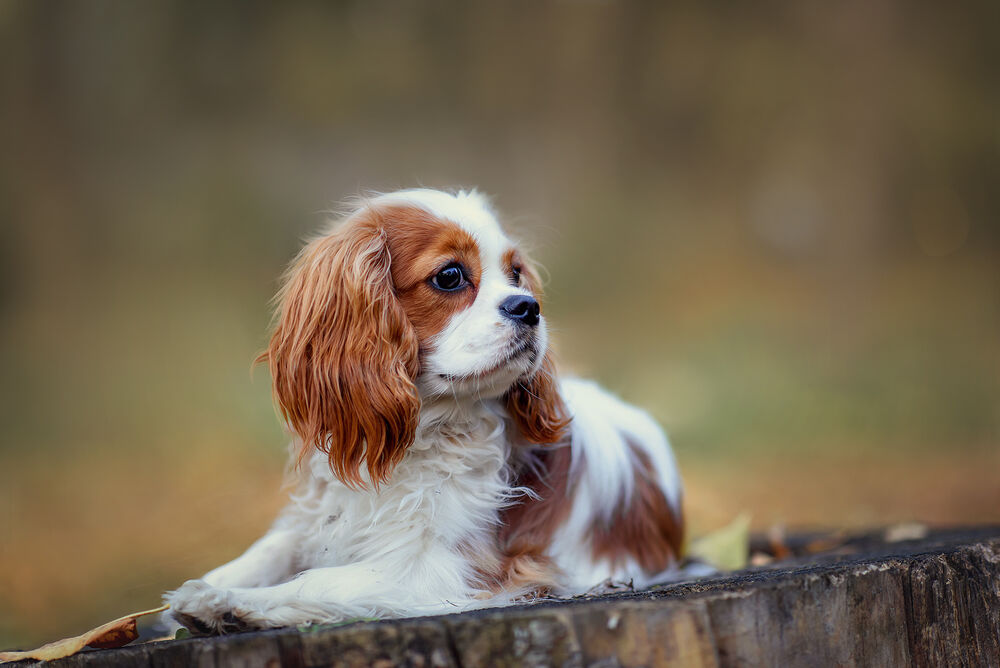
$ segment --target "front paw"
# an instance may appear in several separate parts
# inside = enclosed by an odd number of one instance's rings
[[[242,620],[241,616],[234,610],[233,593],[229,590],[215,587],[202,580],[191,580],[184,583],[181,587],[165,596],[165,602],[171,606],[170,613],[178,623],[199,634],[233,633],[247,630],[252,627]]]

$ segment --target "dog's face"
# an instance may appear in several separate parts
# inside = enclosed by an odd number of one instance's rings
[[[485,200],[475,192],[452,195],[432,190],[412,190],[384,195],[367,202],[334,230],[310,243],[292,266],[281,294],[278,324],[264,358],[268,360],[280,409],[307,449],[314,446],[328,453],[333,471],[350,484],[366,484],[359,465],[365,461],[370,482],[385,480],[413,439],[422,401],[472,401],[501,398],[525,440],[545,444],[558,439],[567,421],[552,376],[546,328],[539,301],[541,287],[531,265],[504,234]]]
[[[503,395],[519,380],[537,373],[547,350],[546,324],[540,310],[538,281],[532,267],[502,231],[494,216],[478,195],[451,196],[436,192],[418,194],[421,207],[406,202],[406,193],[374,202],[387,230],[393,288],[419,341],[420,369],[417,384],[423,398],[438,396],[490,398]]]

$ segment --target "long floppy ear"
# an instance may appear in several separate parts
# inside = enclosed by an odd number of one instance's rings
[[[556,371],[551,352],[547,352],[540,367],[531,377],[519,380],[508,392],[505,398],[506,408],[524,438],[531,443],[542,444],[556,443],[561,439],[571,419],[559,393],[556,377]],[[526,257],[520,272],[525,285],[540,303],[542,296],[542,287],[541,280],[532,264]]]
[[[531,443],[548,444],[559,442],[571,420],[559,393],[551,354],[547,353],[541,366],[531,378],[518,380],[505,397],[507,410],[524,438]]]
[[[377,213],[363,210],[349,219],[333,232],[309,243],[292,264],[278,297],[280,303],[275,330],[266,351],[258,359],[267,361],[273,380],[273,392],[284,418],[303,441],[299,461],[314,447],[328,454],[332,472],[347,485],[365,487],[360,466],[365,463],[370,481],[375,487],[386,481],[414,438],[421,403],[413,380],[418,372],[418,339],[393,292],[386,236]]]

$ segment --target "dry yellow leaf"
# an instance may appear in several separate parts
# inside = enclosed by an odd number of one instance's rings
[[[102,648],[102,649],[120,647],[138,638],[136,619],[142,616],[158,613],[166,610],[169,606],[165,605],[155,609],[130,614],[102,625],[81,635],[49,643],[33,650],[23,651],[0,652],[0,662],[16,661],[26,659],[43,660],[47,661],[69,656],[78,652],[85,647]]]
[[[750,514],[744,513],[736,518],[727,526],[693,540],[689,546],[687,555],[700,560],[723,571],[739,570],[746,567],[749,555],[749,538]]]

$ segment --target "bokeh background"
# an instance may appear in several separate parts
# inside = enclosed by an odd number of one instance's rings
[[[407,186],[480,186],[549,270],[546,307],[563,367],[593,376],[667,425],[685,473],[690,529],[708,532],[747,510],[756,526],[864,527],[909,520],[948,524],[1000,521],[1000,67],[1000,3],[870,0],[737,3],[697,2],[240,2],[0,0],[0,648],[72,635],[125,612],[156,606],[160,592],[234,556],[265,529],[280,503],[285,436],[272,407],[266,369],[251,370],[251,361],[264,344],[277,277],[306,237],[346,195]]]

